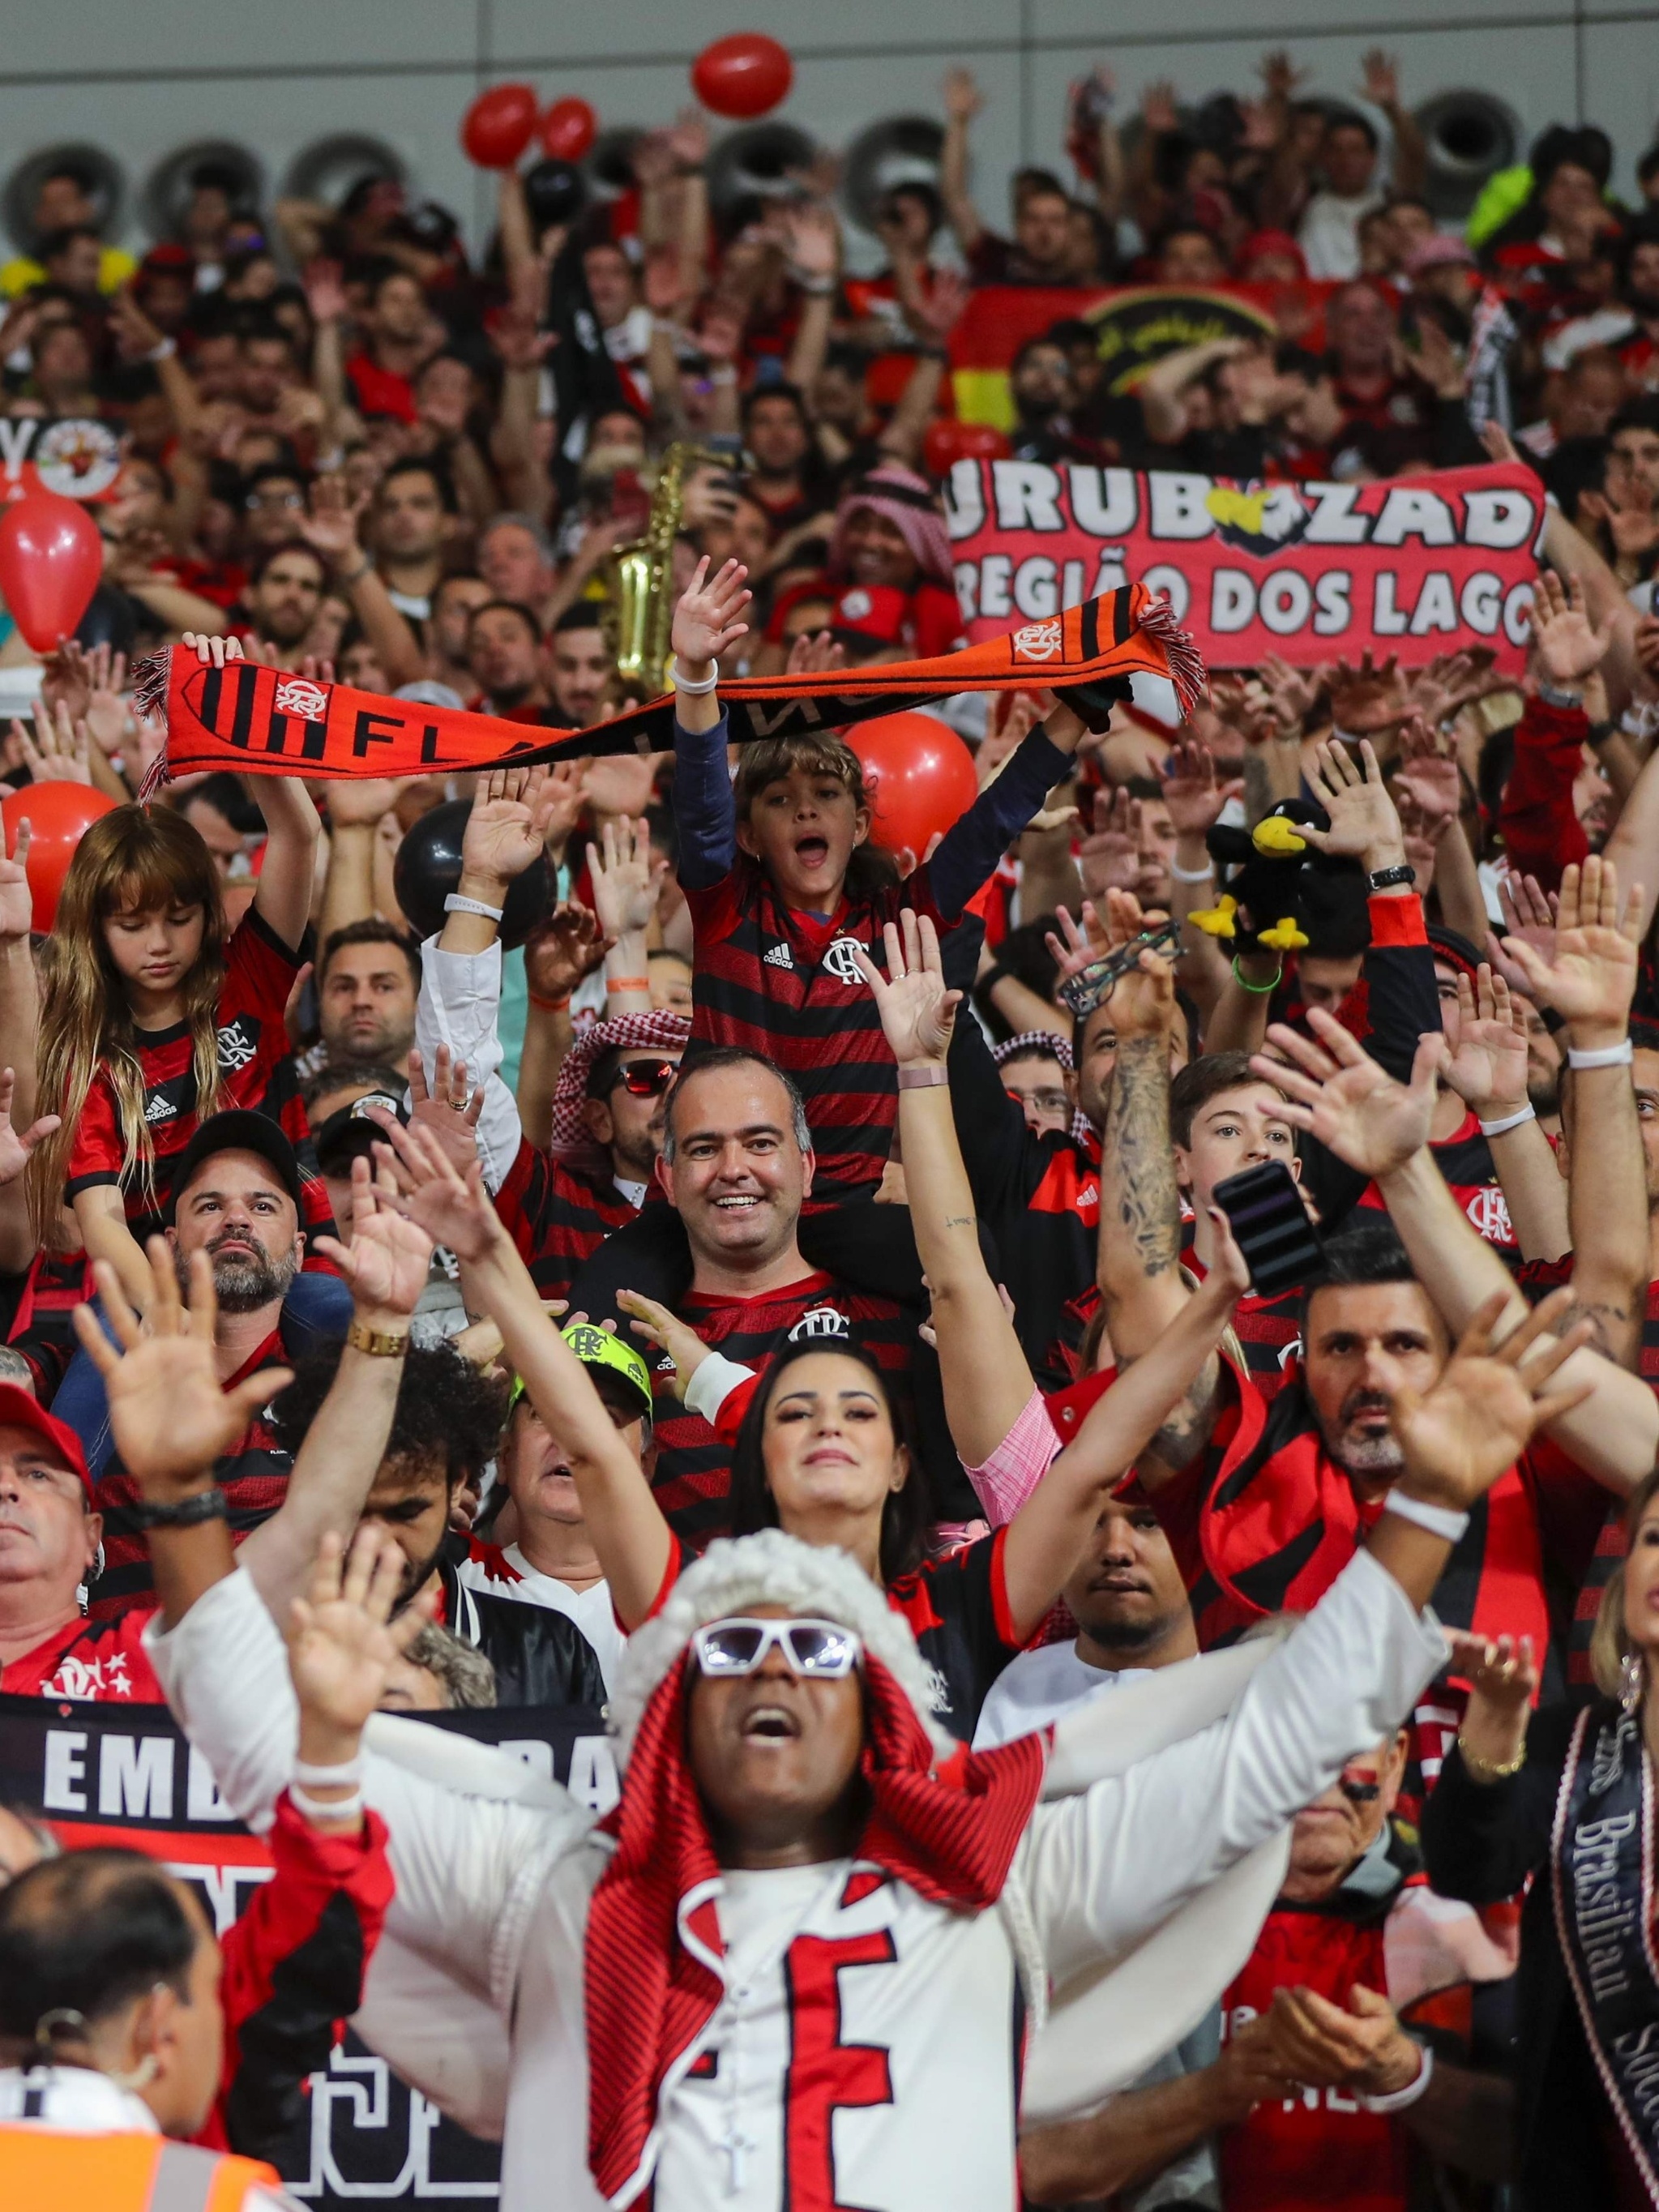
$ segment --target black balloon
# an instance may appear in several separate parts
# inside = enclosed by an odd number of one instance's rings
[[[550,158],[540,160],[524,173],[521,181],[532,222],[538,229],[555,224],[568,224],[580,213],[586,198],[586,188],[580,171],[569,161]]]
[[[394,866],[394,888],[398,905],[422,941],[441,932],[445,921],[444,900],[459,887],[462,842],[471,804],[459,799],[440,805],[422,816],[399,844]],[[544,854],[509,887],[500,930],[501,941],[508,951],[522,944],[534,928],[553,911],[557,889],[551,865]]]

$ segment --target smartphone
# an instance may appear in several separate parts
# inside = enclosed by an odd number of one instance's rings
[[[1298,1184],[1283,1162],[1273,1161],[1228,1178],[1214,1187],[1213,1201],[1225,1214],[1249,1270],[1252,1288],[1259,1297],[1272,1297],[1294,1288],[1304,1288],[1324,1279],[1322,1246],[1307,1213]]]

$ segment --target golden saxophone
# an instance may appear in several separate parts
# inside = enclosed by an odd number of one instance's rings
[[[673,548],[682,523],[684,477],[689,467],[708,457],[692,444],[678,442],[668,447],[657,477],[645,535],[618,548],[612,559],[612,588],[616,614],[615,653],[622,690],[642,700],[657,697],[667,690],[673,605],[672,576]]]

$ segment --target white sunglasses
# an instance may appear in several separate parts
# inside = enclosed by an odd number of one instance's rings
[[[799,1676],[818,1679],[842,1679],[853,1670],[862,1651],[860,1638],[838,1624],[812,1618],[765,1620],[734,1616],[696,1629],[691,1644],[702,1674],[713,1677],[738,1677],[755,1672],[774,1646],[781,1650],[789,1667]]]

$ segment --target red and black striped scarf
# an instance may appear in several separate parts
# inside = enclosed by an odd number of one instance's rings
[[[725,1993],[718,1976],[680,1940],[681,1900],[720,1875],[704,1814],[686,1753],[686,1665],[678,1662],[647,1705],[631,1750],[620,1802],[601,1825],[617,1847],[592,1898],[586,1942],[585,2001],[589,2078],[589,2166],[604,2197],[613,2200],[637,2172],[645,2156],[667,2072],[706,2027]],[[995,1903],[1037,1797],[1047,1759],[1046,1736],[1028,1736],[987,1754],[959,1750],[936,1772],[934,1749],[904,1691],[882,1663],[866,1652],[862,1667],[866,1733],[861,1769],[873,1806],[856,1851],[928,1900],[972,1914]],[[700,1947],[717,1956],[722,1948],[714,1901],[709,1894],[687,1917]]]
[[[362,691],[242,660],[214,669],[179,647],[151,657],[135,671],[135,711],[167,722],[167,745],[140,791],[146,799],[168,778],[216,770],[327,778],[435,775],[599,755],[667,750],[673,743],[674,702],[672,693],[587,730],[551,732],[538,741],[533,726]],[[733,744],[838,728],[963,692],[1050,688],[1072,694],[1091,726],[1102,726],[1111,698],[1126,698],[1133,674],[1166,676],[1187,714],[1202,696],[1206,677],[1199,654],[1164,598],[1135,583],[956,653],[848,672],[733,678],[718,687]]]

